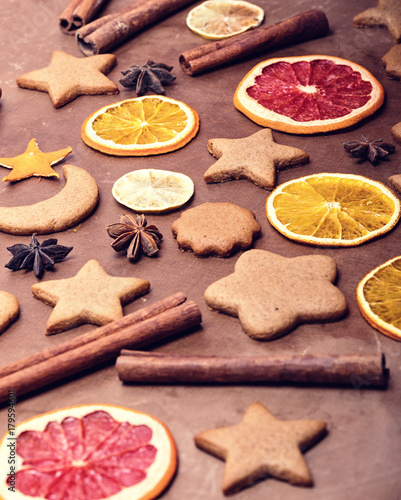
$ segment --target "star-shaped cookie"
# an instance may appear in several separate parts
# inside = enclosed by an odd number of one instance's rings
[[[354,17],[353,21],[354,27],[363,28],[373,26],[386,26],[396,42],[401,42],[401,4],[399,0],[378,0],[376,7],[370,8],[360,13]]]
[[[261,229],[253,213],[249,210],[232,203],[214,203],[208,202],[184,211],[179,218],[172,225],[172,232],[181,250],[191,250],[197,257],[203,257],[214,255],[221,257],[228,257],[236,251],[248,249],[252,244],[254,238],[260,235]]]
[[[202,432],[195,436],[195,442],[198,447],[226,461],[223,478],[222,487],[224,494],[230,494],[255,483],[259,480],[272,476],[296,485],[308,486],[313,484],[312,476],[304,459],[301,452],[315,444],[326,433],[326,422],[314,420],[297,420],[289,421],[277,419],[269,410],[260,403],[253,403],[248,408],[240,424],[210,430]]]
[[[382,58],[382,61],[384,65],[386,74],[389,78],[396,79],[401,79],[401,46],[398,44],[392,47]]]
[[[72,150],[70,147],[57,151],[46,153],[41,152],[35,139],[31,139],[24,153],[12,158],[0,158],[0,165],[12,169],[11,173],[2,179],[4,181],[17,181],[28,178],[32,176],[36,176],[51,177],[51,176],[60,177],[60,175],[50,166],[57,163],[66,157]]]
[[[205,300],[210,308],[238,317],[245,332],[251,337],[258,340],[269,340],[284,335],[301,323],[339,320],[347,310],[346,300],[337,287],[333,285],[336,275],[336,264],[331,257],[323,255],[311,255],[287,258],[271,252],[253,249],[246,252],[240,256],[235,265],[234,273],[211,284],[205,291]]]
[[[78,58],[61,51],[57,50],[53,52],[50,66],[24,74],[16,79],[18,87],[48,92],[54,107],[59,108],[81,95],[112,94],[118,93],[118,87],[110,79],[105,76],[115,65],[117,60],[115,55],[111,54],[104,54]]]
[[[284,169],[307,163],[310,155],[300,149],[275,143],[271,129],[265,128],[250,136],[238,139],[209,139],[208,144],[208,149],[211,154],[218,159],[204,174],[205,183],[223,182],[236,179],[246,179],[265,189],[273,189],[276,184],[276,170]]]
[[[108,275],[98,261],[92,259],[87,262],[73,278],[46,281],[32,285],[31,289],[34,297],[54,307],[46,326],[46,334],[56,333],[87,323],[102,325],[110,322],[123,316],[122,305],[127,303],[148,292],[150,284],[147,280],[131,277],[115,277]]]

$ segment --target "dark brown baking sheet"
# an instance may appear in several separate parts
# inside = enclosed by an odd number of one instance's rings
[[[89,114],[104,105],[136,95],[120,86],[119,96],[81,96],[60,109],[53,109],[48,94],[17,88],[15,81],[20,74],[47,66],[55,48],[81,57],[74,37],[63,35],[58,26],[58,18],[67,0],[2,0],[0,19],[0,83],[3,93],[0,102],[0,156],[20,155],[34,136],[43,152],[71,146],[73,151],[65,162],[85,168],[96,178],[100,189],[100,203],[93,215],[78,227],[55,235],[60,244],[75,247],[68,257],[42,279],[72,277],[89,258],[96,258],[110,275],[139,277],[151,281],[151,293],[125,307],[127,313],[180,290],[199,305],[203,316],[202,328],[155,348],[159,352],[187,354],[352,353],[385,353],[391,376],[387,389],[302,387],[284,386],[122,386],[111,364],[20,399],[16,407],[17,421],[60,407],[89,403],[119,404],[155,415],[169,425],[179,449],[179,470],[164,499],[223,499],[220,487],[224,463],[195,448],[193,437],[200,430],[237,423],[250,403],[260,401],[281,419],[324,419],[328,425],[328,436],[305,455],[316,483],[313,488],[296,487],[270,478],[235,495],[238,500],[266,498],[300,500],[377,499],[396,500],[401,498],[400,461],[401,345],[374,331],[360,315],[355,299],[355,289],[360,279],[375,266],[401,253],[400,226],[384,237],[356,248],[332,249],[307,246],[287,240],[272,228],[266,219],[264,205],[268,192],[245,180],[206,185],[202,174],[215,161],[206,149],[208,139],[218,137],[247,137],[261,128],[233,108],[232,98],[238,82],[258,62],[269,57],[311,54],[333,55],[349,59],[369,69],[385,88],[386,102],[374,116],[348,130],[311,136],[304,136],[273,132],[276,142],[304,149],[311,155],[310,164],[278,173],[278,183],[315,172],[345,172],[365,175],[388,184],[388,177],[400,171],[400,145],[390,159],[376,167],[352,158],[343,148],[344,141],[365,137],[392,142],[390,128],[401,119],[400,82],[386,78],[381,58],[395,43],[385,27],[361,30],[353,27],[352,16],[376,4],[371,0],[292,1],[254,0],[266,11],[266,23],[274,23],[312,8],[321,8],[328,17],[331,32],[324,38],[274,50],[196,77],[185,75],[178,66],[179,53],[205,42],[184,26],[188,7],[147,30],[114,51],[119,63],[108,76],[117,84],[122,72],[134,63],[144,64],[148,59],[173,65],[177,81],[166,89],[166,95],[184,101],[198,111],[201,121],[200,132],[189,145],[173,153],[146,158],[115,158],[89,149],[80,138],[80,125]],[[187,206],[194,206],[207,201],[232,201],[253,211],[262,227],[262,234],[253,247],[291,256],[322,253],[335,259],[339,272],[337,283],[349,303],[348,317],[335,323],[303,325],[280,339],[263,343],[252,340],[244,334],[237,319],[208,310],[202,296],[208,284],[232,272],[238,254],[227,259],[211,258],[200,259],[179,250],[169,228],[180,212],[148,217],[165,236],[157,259],[143,258],[135,265],[111,249],[105,226],[116,221],[124,210],[111,195],[112,182],[127,172],[141,168],[158,168],[187,173],[195,182],[195,195]],[[96,327],[86,325],[48,338],[43,334],[51,308],[31,297],[30,286],[37,281],[32,272],[12,272],[4,267],[11,255],[5,248],[18,242],[29,244],[30,238],[0,233],[0,289],[14,293],[21,303],[21,316],[0,338],[0,360],[2,364],[62,342]],[[0,183],[0,202],[2,206],[34,203],[58,192],[64,181],[32,178],[15,184]],[[131,3],[126,0],[112,0],[104,10],[105,14]],[[0,431],[5,432],[7,407],[0,409]]]

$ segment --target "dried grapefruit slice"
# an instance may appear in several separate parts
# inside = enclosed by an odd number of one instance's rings
[[[249,118],[260,125],[289,133],[302,134],[311,134],[335,130],[351,126],[373,113],[381,106],[384,100],[384,89],[374,76],[363,67],[353,62],[337,57],[321,55],[311,55],[269,59],[258,64],[242,79],[235,92],[233,105]]]
[[[158,496],[170,482],[175,472],[177,461],[176,449],[172,436],[164,424],[152,416],[126,408],[104,404],[98,405],[85,405],[60,409],[31,418],[18,425],[13,434],[7,433],[0,444],[0,461],[3,465],[0,474],[0,497],[4,500],[40,499],[63,500],[93,500],[98,499],[127,500],[152,499]],[[16,470],[14,479],[5,466],[10,456],[10,443],[16,444]]]
[[[189,11],[186,20],[187,26],[195,33],[207,39],[216,40],[227,38],[233,36],[260,25],[263,21],[264,15],[263,9],[249,2],[241,0],[207,0]]]
[[[362,314],[369,324],[382,333],[396,340],[401,341],[401,255],[391,259],[374,269],[363,278],[358,285],[357,290],[357,302]]]
[[[142,156],[166,153],[181,148],[194,138],[199,128],[199,117],[196,111],[183,102],[164,96],[142,96],[107,105],[90,115],[84,122],[81,128],[81,136],[84,142],[91,147],[107,154],[123,156]]]
[[[320,173],[292,180],[280,185],[271,193],[266,202],[266,211],[269,222],[280,232],[288,238],[299,242],[327,246],[356,246],[385,233],[392,229],[400,218],[400,202],[391,190],[381,183],[359,175],[347,174]]]
[[[192,196],[194,192],[194,184],[191,178],[184,174],[170,171],[155,169],[143,169],[130,172],[119,178],[114,184],[112,189],[112,193],[115,199],[120,203],[135,211],[143,213],[160,213],[169,211],[178,208],[187,202]]]

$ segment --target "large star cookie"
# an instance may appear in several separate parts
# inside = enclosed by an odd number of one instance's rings
[[[212,203],[208,202],[184,211],[179,218],[172,225],[173,236],[177,239],[177,243],[182,250],[191,250],[197,257],[205,257],[211,255],[215,255],[226,258],[236,251],[248,249],[252,245],[254,237],[259,236],[261,229],[253,213],[249,210],[232,203]]]
[[[401,79],[401,46],[397,44],[392,47],[382,58],[383,63],[385,68],[385,72],[388,77],[394,79]]]
[[[277,419],[269,410],[259,403],[253,403],[248,408],[240,424],[205,431],[195,436],[195,442],[198,447],[226,461],[223,478],[222,489],[225,494],[230,494],[251,485],[268,476],[272,476],[296,485],[308,486],[313,484],[312,477],[301,451],[315,444],[326,433],[326,422],[314,420],[299,420],[287,421]]]
[[[74,277],[65,279],[53,280],[35,284],[31,288],[34,297],[54,307],[46,326],[46,334],[57,333],[82,324],[89,323],[100,325],[108,323],[123,316],[122,306],[149,291],[150,285],[148,281],[132,277],[113,277],[107,274],[103,268],[96,260],[92,259],[87,262]]]
[[[8,292],[4,291],[0,291],[0,333],[4,332],[10,325],[13,322],[18,318],[19,312],[19,303],[17,298],[12,294]]]
[[[43,153],[39,148],[36,142],[36,139],[32,139],[29,143],[24,153],[12,158],[0,158],[0,165],[7,167],[12,169],[11,173],[7,176],[3,178],[3,181],[16,181],[35,176],[49,177],[54,176],[59,177],[59,175],[51,166],[65,158],[72,150],[70,147],[56,151],[47,153]]]
[[[302,323],[338,320],[346,313],[347,306],[344,296],[333,284],[336,276],[336,264],[332,258],[322,255],[312,255],[288,258],[267,251],[254,249],[244,253],[236,262],[234,273],[219,280],[209,286],[205,292],[205,300],[210,308],[238,317],[244,330],[250,337],[260,340],[274,339],[290,331]]]
[[[81,58],[77,58],[61,51],[56,50],[53,53],[50,66],[24,74],[17,78],[17,84],[19,87],[48,92],[54,107],[59,108],[81,95],[112,94],[118,93],[118,87],[110,79],[105,76],[115,65],[117,60],[115,55],[111,54],[105,54],[97,55]]]
[[[360,13],[354,17],[353,21],[354,27],[363,28],[373,26],[386,26],[396,42],[401,42],[401,4],[399,0],[378,0],[376,7],[370,8]]]
[[[273,137],[271,129],[265,128],[250,136],[239,139],[209,139],[208,144],[208,149],[211,154],[218,159],[204,174],[205,183],[223,182],[235,179],[246,179],[265,189],[273,189],[276,184],[276,170],[284,169],[307,163],[310,155],[300,149],[275,143]]]

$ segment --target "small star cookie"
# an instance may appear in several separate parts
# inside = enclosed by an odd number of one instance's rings
[[[10,325],[13,322],[18,318],[19,312],[19,303],[17,298],[12,294],[8,292],[4,291],[0,291],[0,333],[3,333]]]
[[[224,472],[222,486],[223,493],[227,495],[249,486],[268,476],[272,476],[281,480],[287,481],[294,485],[309,486],[313,484],[312,477],[301,451],[314,445],[326,432],[326,422],[314,420],[295,420],[289,421],[277,419],[269,410],[260,403],[256,402],[249,406],[240,424],[210,430],[202,432],[195,436],[195,443],[201,449],[226,461]]]
[[[105,76],[115,65],[117,60],[115,55],[111,54],[103,54],[80,58],[75,57],[59,50],[53,52],[50,66],[24,74],[17,78],[16,82],[19,87],[48,92],[54,107],[58,108],[68,103],[80,95],[113,94],[118,93],[118,87],[110,79]]]
[[[211,284],[205,291],[205,301],[210,308],[238,317],[245,332],[252,338],[259,340],[270,340],[286,334],[301,323],[339,320],[347,311],[346,300],[337,287],[333,285],[336,275],[336,265],[333,259],[324,255],[311,255],[287,258],[271,252],[253,249],[242,254],[235,264],[234,273]]]
[[[252,244],[255,237],[259,236],[261,229],[253,213],[249,210],[231,203],[212,203],[208,202],[187,210],[172,224],[172,232],[177,241],[179,247],[183,250],[191,250],[197,257],[203,257],[214,255],[221,257],[227,257],[236,251],[248,249]]]
[[[395,45],[382,57],[382,61],[385,67],[385,72],[387,76],[392,79],[401,79],[401,45]]]
[[[353,22],[354,26],[360,28],[375,26],[386,26],[390,33],[397,43],[401,41],[401,4],[399,0],[378,0],[376,7],[370,8],[360,13],[354,17]]]
[[[74,277],[65,279],[53,280],[35,284],[31,288],[34,297],[51,306],[55,306],[48,320],[46,328],[46,334],[56,333],[87,323],[103,325],[123,316],[122,305],[131,301],[148,292],[150,284],[147,280],[131,277],[113,277],[107,274],[97,260],[93,259],[87,262]]]
[[[250,136],[239,139],[209,139],[208,144],[208,149],[211,154],[218,159],[204,174],[204,179],[206,183],[224,182],[239,179],[246,179],[265,189],[273,189],[276,184],[276,170],[284,169],[303,164],[309,162],[309,155],[300,149],[275,143],[273,137],[271,129],[265,128]]]
[[[43,153],[39,148],[36,142],[36,139],[32,139],[29,143],[24,153],[12,158],[0,158],[0,165],[12,169],[11,173],[2,179],[4,181],[18,181],[33,176],[52,177],[50,176],[60,177],[58,173],[50,166],[59,162],[65,158],[72,150],[70,147],[60,150],[48,153]]]

